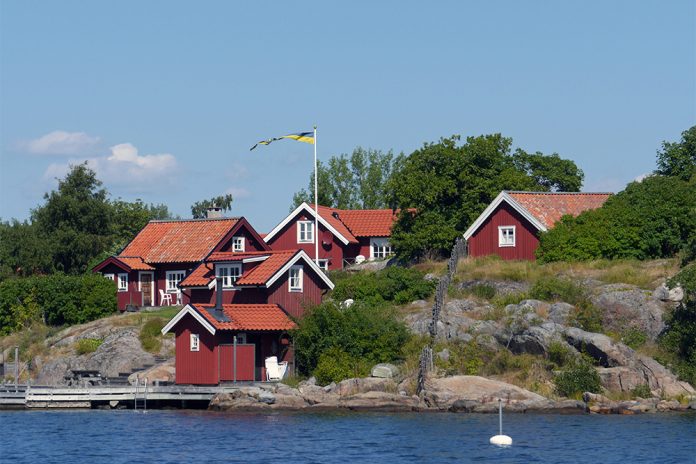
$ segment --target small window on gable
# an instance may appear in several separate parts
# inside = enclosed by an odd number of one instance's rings
[[[107,273],[103,274],[103,277],[112,281],[116,280],[115,279],[115,275],[112,273]]]
[[[119,292],[126,292],[128,289],[128,274],[126,273],[119,273],[118,275],[118,279],[117,283]]]
[[[297,221],[297,243],[314,243],[314,221]]]
[[[289,292],[303,292],[303,269],[301,265],[299,266],[292,266],[289,271]]]
[[[242,264],[223,264],[219,265],[216,265],[216,277],[222,277],[223,289],[233,289],[236,281],[238,280],[242,273]]]
[[[236,236],[238,237],[233,237],[232,242],[232,251],[235,252],[244,252],[245,250],[245,241],[243,236]]]
[[[327,259],[320,259],[319,258],[318,263],[319,268],[326,272],[328,271],[329,260]]]
[[[499,238],[499,247],[515,247],[515,226],[498,226]]]
[[[190,334],[190,351],[194,352],[198,352],[199,350],[199,334]]]

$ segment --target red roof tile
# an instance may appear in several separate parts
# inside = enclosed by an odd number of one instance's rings
[[[244,259],[270,255],[273,252],[269,251],[260,251],[258,252],[215,252],[210,254],[206,260],[208,262],[235,261],[240,261]]]
[[[318,208],[319,215],[347,240],[352,243],[359,243],[356,238],[341,220],[338,219],[334,214],[339,215],[341,211],[336,209],[320,205]],[[314,204],[308,206],[314,211]]]
[[[392,209],[378,209],[376,210],[337,210],[339,218],[356,237],[387,237],[391,236],[391,228],[397,216]]]
[[[549,229],[564,215],[570,214],[576,216],[584,211],[599,208],[613,194],[609,193],[557,193],[535,192],[516,192],[512,191],[507,193],[519,204],[523,207]]]
[[[120,254],[124,256],[137,256],[142,257],[144,262],[149,263],[184,262],[192,262],[201,261],[223,238],[237,222],[237,218],[191,220],[177,221],[152,221],[146,225]]]
[[[230,321],[220,321],[213,316],[208,310],[212,310],[215,305],[194,305],[199,313],[218,330],[235,330],[256,331],[277,330],[284,331],[296,328],[296,325],[282,309],[277,304],[225,304],[223,307],[223,313]]]
[[[179,283],[179,286],[183,288],[192,287],[205,287],[211,282],[214,277],[214,272],[213,265],[211,264],[202,263],[197,267]]]
[[[123,263],[133,270],[154,270],[155,268],[143,262],[142,258],[138,257],[120,256],[115,258]]]
[[[291,250],[289,251],[275,251],[268,254],[269,258],[259,264],[248,273],[244,274],[235,282],[239,285],[263,285],[296,255],[300,250]]]

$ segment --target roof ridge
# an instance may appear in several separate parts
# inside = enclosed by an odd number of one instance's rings
[[[613,195],[615,192],[555,192],[533,191],[522,191],[508,190],[504,190],[504,192],[509,194],[512,193],[530,194],[543,195]]]
[[[155,220],[151,220],[147,223],[170,223],[193,222],[217,221],[234,220],[239,220],[243,217],[241,216],[237,217],[231,217],[209,218],[201,218],[179,219],[171,219]]]

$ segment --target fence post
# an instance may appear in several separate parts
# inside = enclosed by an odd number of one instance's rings
[[[18,390],[19,367],[19,348],[17,345],[15,348],[14,366],[15,388],[15,392],[19,391]]]

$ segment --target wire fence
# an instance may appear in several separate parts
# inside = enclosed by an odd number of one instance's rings
[[[424,346],[421,352],[420,358],[418,378],[417,393],[421,393],[425,387],[425,382],[428,372],[432,371],[434,367],[433,358],[433,347],[437,334],[441,311],[445,303],[449,286],[456,272],[459,260],[467,255],[467,243],[462,237],[458,237],[453,247],[447,266],[447,273],[440,279],[436,288],[434,304],[432,310],[432,318],[429,326],[430,340],[428,345]]]

